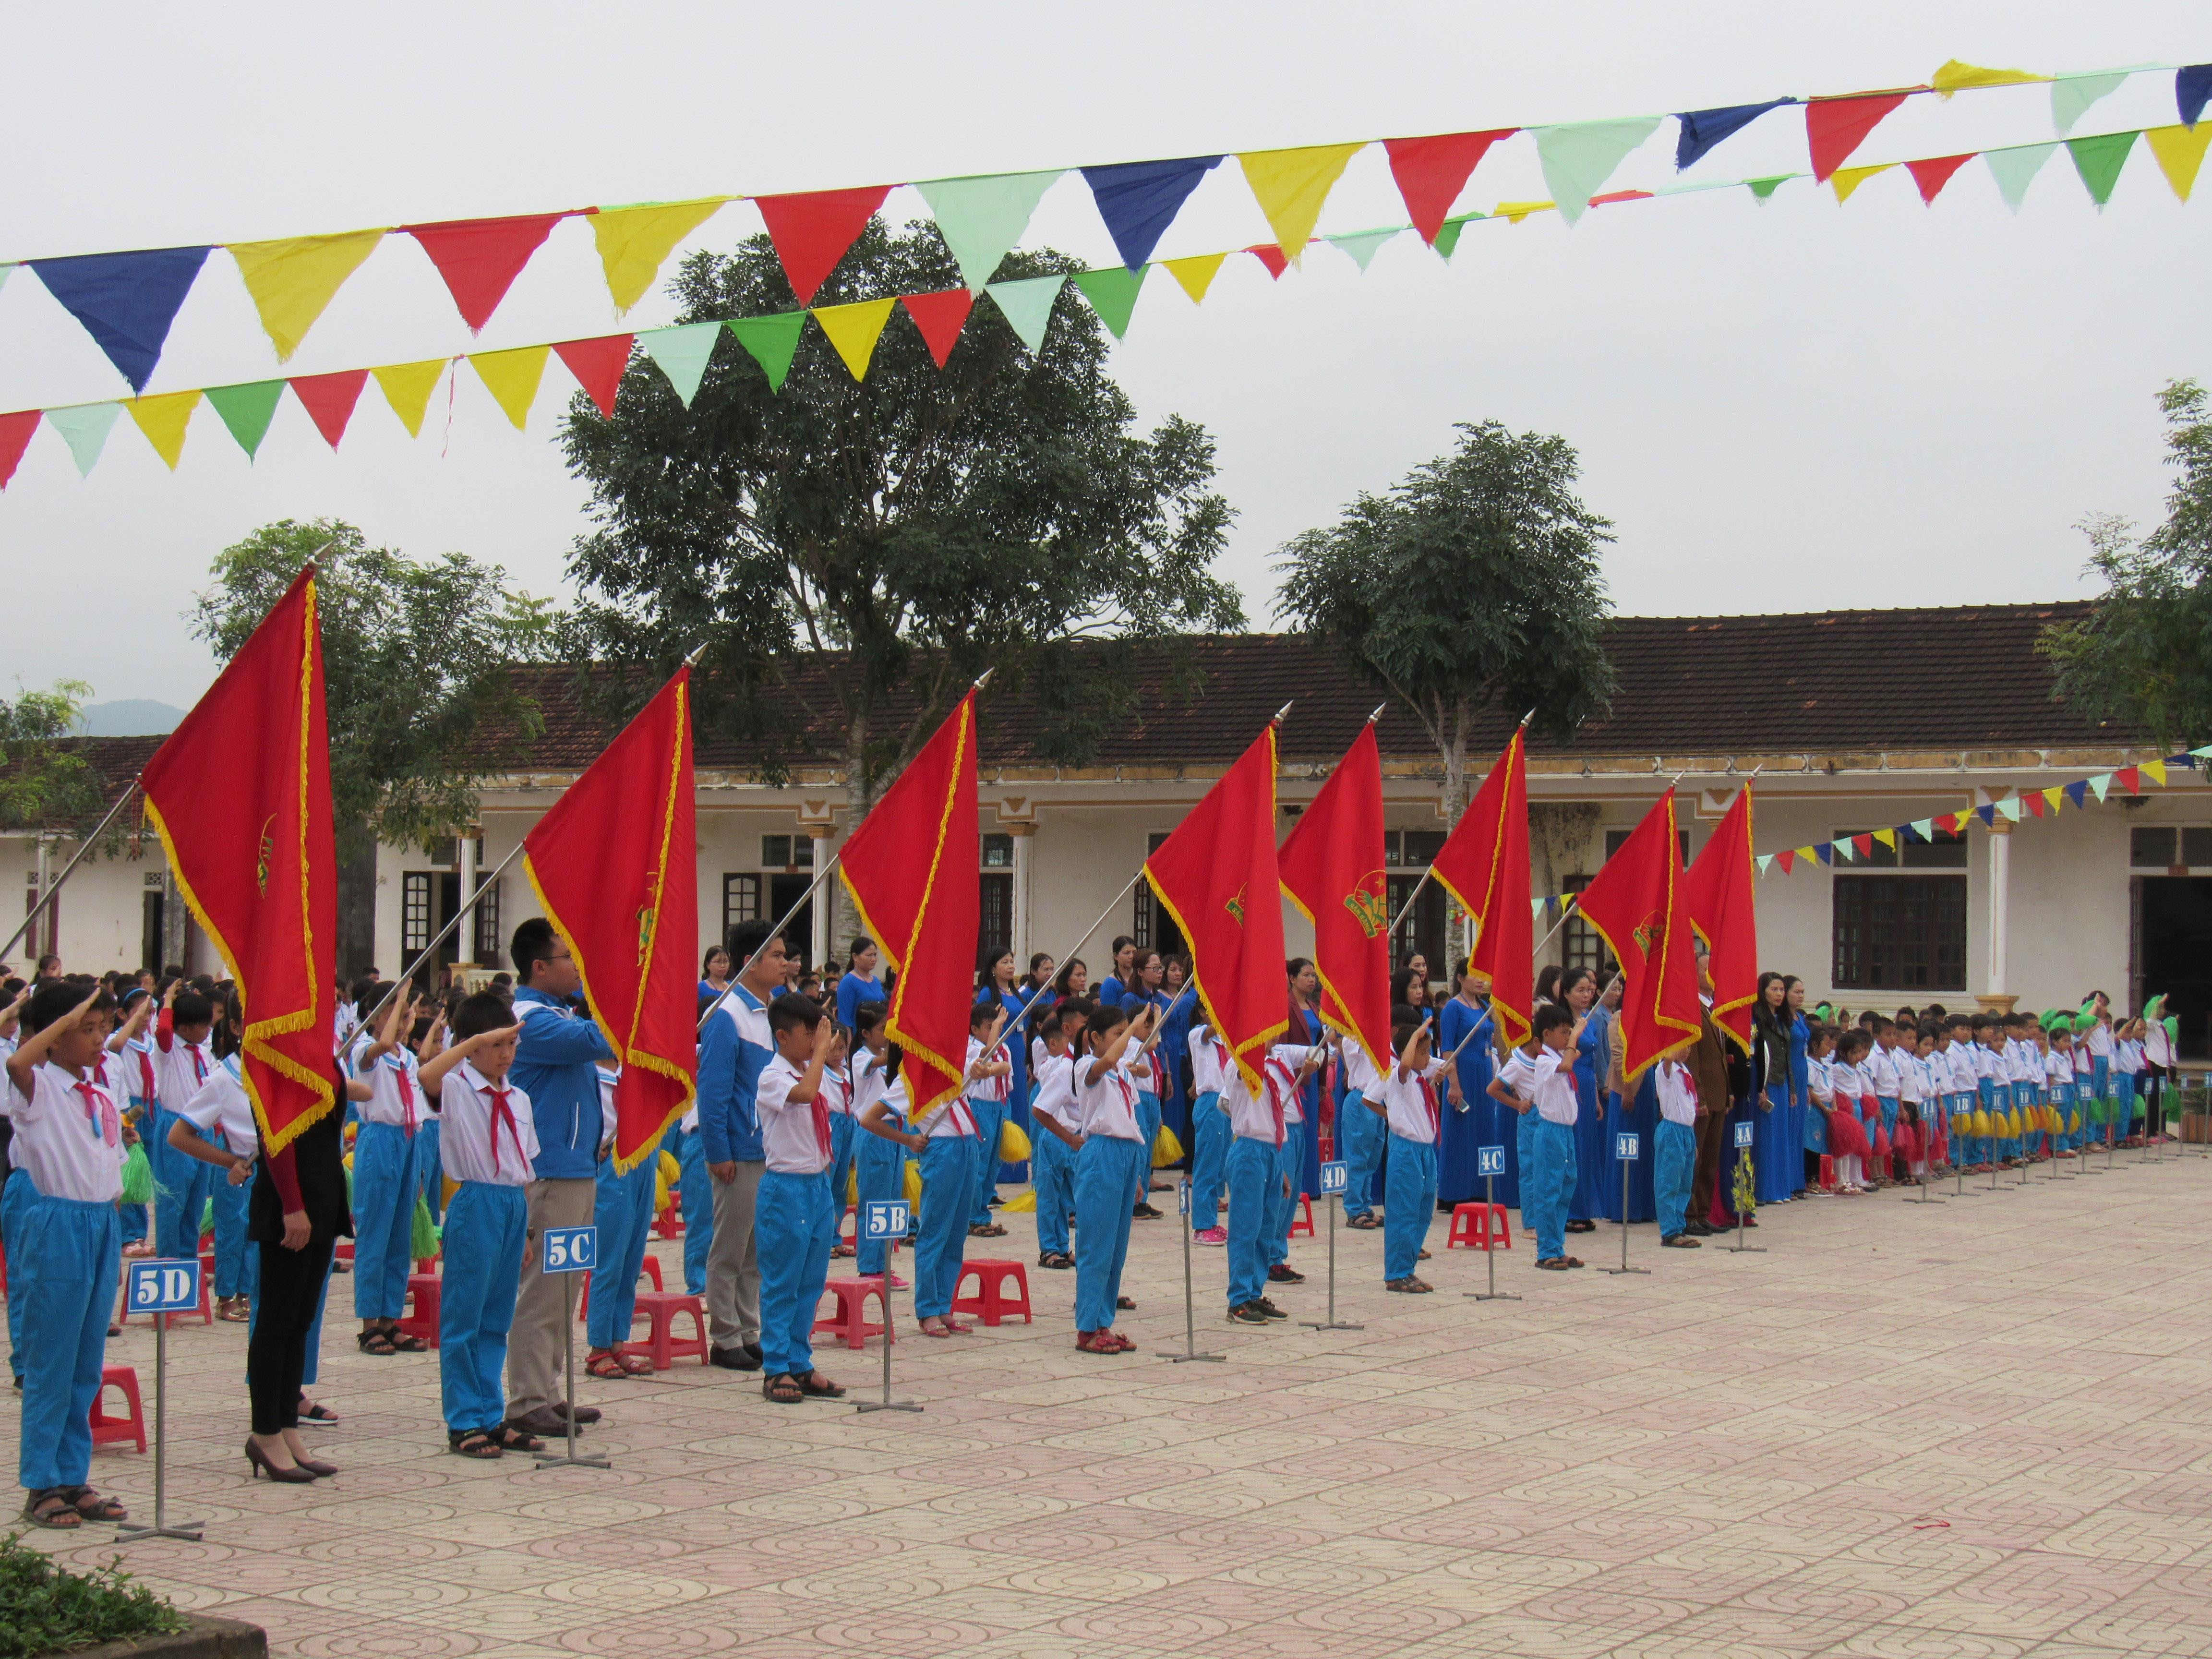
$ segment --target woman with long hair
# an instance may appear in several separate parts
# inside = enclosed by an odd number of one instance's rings
[[[1576,1125],[1577,1178],[1568,1205],[1567,1231],[1571,1233],[1594,1232],[1596,1218],[1607,1213],[1605,1194],[1614,1173],[1601,1091],[1608,1059],[1597,1046],[1604,1034],[1605,1020],[1592,1017],[1599,988],[1594,970],[1583,966],[1562,969],[1556,984],[1556,997],[1576,1016],[1574,1078],[1578,1105]]]
[[[1638,1135],[1638,1156],[1627,1165],[1627,1221],[1636,1224],[1657,1218],[1656,1185],[1657,1132],[1660,1120],[1657,1066],[1647,1067],[1630,1091],[1620,1070],[1618,1012],[1626,985],[1616,971],[1590,1009],[1590,1025],[1600,1033],[1594,1046],[1595,1057],[1605,1073],[1605,1155],[1610,1159],[1616,1150],[1615,1136],[1625,1132]],[[1622,1174],[1615,1161],[1606,1164],[1603,1215],[1616,1223],[1622,1218]]]
[[[1390,982],[1390,1000],[1392,1007],[1408,1006],[1425,1015],[1431,1012],[1429,1005],[1429,983],[1425,969],[1411,963],[1392,974]]]
[[[1799,1183],[1792,1196],[1803,1196],[1818,1181],[1818,1155],[1813,1147],[1814,1121],[1820,1116],[1812,1109],[1810,1102],[1809,1025],[1804,1010],[1806,990],[1802,979],[1784,975],[1784,1028],[1789,1035],[1791,1127],[1784,1136],[1788,1146],[1804,1147],[1806,1154],[1801,1164]],[[1825,1139],[1825,1119],[1820,1120],[1820,1133]]]
[[[1802,1167],[1802,1136],[1790,1140],[1790,1047],[1784,978],[1778,971],[1760,973],[1756,983],[1750,1060],[1754,1112],[1754,1192],[1759,1204],[1785,1202],[1797,1188]]]
[[[1003,1097],[991,1102],[969,1097],[978,1138],[975,1200],[968,1219],[971,1236],[979,1236],[975,1230],[994,1225],[990,1211],[1000,1203],[996,1187],[1001,1174],[1000,1145],[1004,1124],[1011,1119],[1027,1127],[1029,1057],[1026,1024],[1022,1018],[1029,998],[1017,980],[1016,959],[1011,949],[986,945],[979,948],[974,1002],[1003,1010],[1006,1024],[999,1055],[1010,1064]]]
[[[1440,1201],[1465,1202],[1484,1198],[1486,1188],[1479,1172],[1479,1149],[1494,1146],[1513,1148],[1517,1116],[1491,1097],[1487,1090],[1494,1073],[1496,1035],[1487,981],[1474,971],[1471,959],[1462,959],[1454,975],[1455,993],[1439,1009],[1436,1052],[1456,1054],[1445,1079],[1446,1104],[1439,1144],[1438,1188]],[[1518,1202],[1518,1168],[1510,1149],[1502,1175],[1493,1177],[1489,1188],[1498,1203],[1511,1206]]]
[[[727,988],[732,975],[732,966],[728,951],[718,945],[708,947],[703,955],[700,986],[700,994],[719,998]]]

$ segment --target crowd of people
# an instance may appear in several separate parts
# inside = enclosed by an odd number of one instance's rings
[[[783,1405],[846,1392],[815,1366],[811,1333],[833,1258],[913,1293],[918,1330],[933,1340],[970,1332],[954,1310],[969,1240],[1006,1237],[1004,1181],[1030,1182],[1041,1268],[1073,1271],[1077,1350],[1111,1357],[1137,1346],[1116,1328],[1132,1224],[1160,1220],[1158,1170],[1187,1171],[1192,1243],[1225,1250],[1227,1318],[1257,1326],[1289,1317],[1274,1297],[1304,1280],[1289,1258],[1292,1219],[1323,1156],[1345,1162],[1346,1224],[1382,1232],[1385,1288],[1419,1295],[1433,1216],[1472,1195],[1465,1153],[1499,1149],[1481,1193],[1519,1209],[1541,1271],[1580,1268],[1567,1241],[1604,1220],[1655,1221],[1667,1249],[1756,1221],[1760,1206],[2051,1159],[2162,1135],[2176,1054],[2169,1022],[2118,1015],[2103,993],[2050,1014],[1810,1009],[1795,977],[1761,975],[1744,1045],[1707,1014],[1696,1041],[1631,1079],[1624,1077],[1619,982],[1582,967],[1544,970],[1525,1042],[1504,1044],[1483,980],[1462,965],[1440,997],[1419,957],[1393,975],[1390,1052],[1376,1055],[1322,1019],[1312,963],[1286,963],[1286,1027],[1250,1076],[1209,1024],[1185,962],[1120,939],[1095,986],[1085,962],[981,951],[960,1084],[917,1115],[886,1018],[895,984],[869,939],[815,975],[765,922],[740,923],[702,963],[696,1103],[627,1170],[611,1157],[618,1072],[566,945],[541,917],[514,931],[507,973],[473,992],[362,980],[339,994],[331,1083],[345,1106],[264,1158],[240,1067],[242,1018],[234,987],[181,974],[72,978],[53,957],[0,988],[8,1180],[0,1197],[27,1518],[51,1528],[122,1519],[122,1505],[88,1486],[89,1428],[124,1255],[195,1256],[210,1232],[217,1316],[248,1323],[251,1473],[291,1483],[327,1476],[301,1431],[334,1414],[310,1397],[337,1241],[350,1236],[356,1346],[374,1357],[422,1352],[402,1321],[411,1261],[443,1246],[438,1351],[447,1447],[471,1459],[530,1450],[601,1413],[571,1401],[558,1370],[574,1292],[539,1250],[547,1228],[596,1225],[585,1368],[610,1382],[651,1370],[628,1342],[664,1154],[675,1170],[686,1288],[706,1299],[711,1364],[761,1375],[764,1399]],[[884,1238],[842,1234],[848,1206],[913,1195],[910,1284]],[[1650,1151],[1615,1158],[1624,1132]]]

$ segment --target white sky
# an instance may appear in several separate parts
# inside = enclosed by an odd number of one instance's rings
[[[337,10],[228,0],[216,14],[150,5],[16,9],[0,75],[8,124],[0,258],[223,240],[715,193],[778,191],[1644,113],[1923,82],[1946,58],[2047,72],[2212,60],[2212,15],[2185,3],[1880,3],[1814,9],[1754,3],[1197,3],[750,6],[400,3]],[[2212,373],[2203,272],[2212,244],[2212,170],[2185,209],[2141,146],[2100,216],[2059,153],[2014,217],[1977,161],[1925,210],[1902,170],[1872,179],[1844,207],[1800,180],[1760,207],[1742,190],[1469,228],[1449,268],[1408,235],[1382,249],[1366,274],[1327,247],[1273,285],[1255,259],[1232,258],[1200,311],[1155,271],[1114,365],[1147,419],[1179,410],[1218,436],[1223,489],[1241,514],[1225,567],[1266,626],[1278,544],[1446,447],[1455,420],[1563,433],[1583,452],[1587,498],[1619,526],[1607,575],[1621,611],[1648,614],[2040,599],[2082,592],[2078,518],[2100,508],[2154,520],[2166,488],[2154,393],[2167,377]],[[270,519],[334,514],[412,554],[463,549],[555,595],[584,500],[552,443],[570,383],[556,363],[526,433],[515,433],[468,372],[411,443],[370,386],[335,457],[289,398],[252,465],[204,407],[173,477],[125,417],[88,481],[43,430],[0,503],[0,551],[16,606],[3,674],[33,687],[70,675],[114,697],[190,702],[213,672],[180,618],[215,550]],[[452,354],[473,343],[425,258],[393,238],[344,287],[287,370],[307,373]],[[21,272],[0,293],[0,409],[113,397],[121,380],[33,277]],[[558,227],[474,345],[491,348],[610,331],[616,324],[585,223]],[[179,319],[150,391],[264,378],[280,372],[228,256],[216,252]],[[1852,159],[1898,160],[2052,137],[2047,86],[1911,100]],[[1232,161],[1194,195],[1157,257],[1247,245],[1268,234]],[[1778,111],[1722,145],[1690,176],[1733,179],[1805,167],[1802,113]],[[1323,215],[1322,233],[1403,221],[1380,149],[1359,155]],[[1048,193],[1028,237],[1104,264],[1113,251],[1078,176]],[[2173,121],[2171,75],[2142,75],[2088,113],[2076,136]],[[1545,197],[1531,140],[1493,149],[1459,207]],[[1673,176],[1669,121],[1607,187],[1653,186]],[[685,246],[726,246],[759,222],[733,204]],[[668,320],[657,294],[629,322]]]

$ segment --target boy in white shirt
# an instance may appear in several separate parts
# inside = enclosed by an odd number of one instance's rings
[[[167,1149],[168,1128],[177,1113],[206,1081],[215,1065],[210,1041],[215,1010],[210,999],[181,979],[172,981],[165,992],[153,1039],[152,1065],[159,1115],[151,1148]],[[158,1253],[165,1258],[179,1259],[198,1255],[202,1218],[213,1194],[214,1176],[210,1167],[187,1158],[159,1157],[149,1151],[156,1182],[155,1229]]]
[[[1194,1244],[1225,1246],[1228,1234],[1219,1224],[1221,1206],[1225,1200],[1225,1168],[1231,1137],[1228,1115],[1222,1103],[1226,1075],[1231,1069],[1227,1048],[1209,1024],[1195,1023],[1188,1040],[1192,1066],[1192,1124],[1194,1139],[1190,1224]]]
[[[1070,1248],[1069,1218],[1074,1201],[1074,1177],[1083,1139],[1077,1124],[1074,1085],[1075,1057],[1071,1052],[1068,1024],[1081,1030],[1081,1018],[1071,1007],[1046,1013],[1039,1023],[1039,1053],[1033,1070],[1037,1090],[1031,1102],[1035,1210],[1041,1267],[1070,1270],[1076,1265]]]
[[[989,1238],[1006,1237],[1007,1229],[991,1214],[990,1200],[995,1196],[1001,1133],[1007,1116],[1012,1063],[1005,1048],[996,1041],[1007,1017],[1002,1006],[994,1001],[971,1006],[965,1087],[969,1115],[974,1121],[975,1147],[971,1210],[966,1219],[968,1237]]]
[[[1221,1075],[1221,1103],[1231,1137],[1224,1163],[1227,1189],[1228,1317],[1241,1323],[1261,1324],[1288,1317],[1266,1294],[1270,1274],[1267,1259],[1268,1231],[1279,1194],[1287,1194],[1290,1178],[1282,1167],[1281,1148],[1291,1142],[1284,1113],[1285,1099],[1297,1093],[1296,1080],[1285,1090],[1264,1078],[1261,1093],[1255,1097],[1240,1067],[1224,1060]],[[1279,1054],[1298,1056],[1289,1064],[1303,1064],[1309,1051],[1299,1045],[1284,1045],[1268,1057],[1271,1064]]]
[[[966,1078],[960,1085],[916,1118],[904,1080],[867,1109],[861,1125],[879,1136],[898,1140],[920,1157],[921,1180],[920,1229],[915,1248],[915,1310],[921,1334],[936,1339],[966,1334],[971,1327],[951,1316],[951,1304],[963,1270],[967,1218],[973,1202],[975,1160],[978,1152],[976,1128],[966,1101]],[[978,1004],[971,1012],[970,1054],[980,1054],[984,1046],[973,1036],[980,1024],[988,1027],[994,1040],[1002,1015]]]
[[[1556,1271],[1581,1267],[1584,1263],[1565,1253],[1564,1242],[1568,1203],[1576,1181],[1577,1157],[1573,1134],[1578,1108],[1572,1077],[1571,1052],[1576,1020],[1570,1010],[1553,1003],[1536,1009],[1530,1037],[1498,1070],[1487,1091],[1494,1100],[1520,1114],[1538,1114],[1532,1164],[1521,1170],[1524,1204],[1535,1227],[1538,1268]]]
[[[1113,1331],[1133,1215],[1132,1196],[1148,1167],[1149,1148],[1139,1115],[1138,1086],[1126,1061],[1133,1047],[1140,1049],[1156,1022],[1158,1010],[1146,1005],[1132,1021],[1121,1009],[1101,1003],[1088,1015],[1085,1053],[1073,1069],[1082,1145],[1077,1157],[1076,1206],[1082,1249],[1077,1259],[1076,1348],[1087,1354],[1110,1355],[1134,1352],[1135,1342]]]
[[[1660,1115],[1654,1138],[1654,1177],[1656,1212],[1663,1246],[1670,1248],[1701,1248],[1700,1241],[1686,1233],[1686,1212],[1695,1172],[1698,1096],[1693,1076],[1678,1059],[1670,1056],[1656,1063],[1655,1087]],[[1808,1076],[1817,1089],[1825,1073],[1825,1065],[1808,1058]]]
[[[1425,1018],[1394,1025],[1392,1041],[1396,1052],[1388,1076],[1369,1078],[1357,1099],[1387,1126],[1389,1153],[1386,1180],[1384,1261],[1385,1288],[1399,1293],[1430,1293],[1434,1288],[1418,1276],[1416,1269],[1436,1208],[1440,1113],[1439,1085],[1448,1062],[1431,1056],[1431,1025]],[[1354,1046],[1346,1042],[1346,1064]]]
[[[903,1125],[905,1102],[903,1090],[896,1084],[885,1023],[888,1005],[878,1001],[860,1003],[854,1012],[857,1046],[851,1062],[852,1113],[856,1127],[855,1170],[856,1218],[866,1202],[893,1200],[903,1196],[908,1151]],[[891,1241],[868,1238],[857,1225],[856,1269],[860,1277],[884,1276],[890,1289],[904,1288],[908,1281],[890,1272]],[[888,1103],[888,1109],[879,1112],[875,1109]]]
[[[1338,1155],[1346,1165],[1346,1187],[1341,1202],[1345,1224],[1352,1230],[1373,1231],[1384,1224],[1372,1213],[1378,1181],[1391,1131],[1389,1122],[1374,1111],[1361,1109],[1362,1103],[1377,1103],[1395,1072],[1395,1060],[1387,1055],[1379,1060],[1369,1055],[1357,1037],[1344,1032],[1339,1040],[1335,1115]],[[1403,1053],[1404,1041],[1394,1034],[1394,1054]],[[1381,1067],[1386,1064],[1394,1069],[1389,1076]],[[1388,1190],[1382,1194],[1388,1212]]]
[[[419,1186],[419,1129],[430,1115],[419,1080],[419,1063],[404,1040],[418,1012],[411,981],[402,981],[376,1030],[358,1030],[347,1066],[349,1073],[370,1084],[370,1097],[358,1108],[359,1123],[353,1151],[351,1200],[356,1232],[354,1310],[362,1323],[356,1341],[361,1352],[374,1355],[425,1352],[427,1341],[398,1331],[411,1267],[412,1222]]]
[[[817,1006],[802,996],[786,994],[770,1002],[767,1017],[776,1054],[759,1077],[757,1095],[766,1163],[756,1209],[756,1229],[762,1269],[763,1393],[773,1403],[799,1404],[810,1397],[842,1398],[847,1391],[814,1368],[811,1337],[842,1212],[830,1196],[829,1170],[834,1160],[834,1139],[823,1081],[836,1056],[837,1029]]]
[[[1312,1045],[1276,1044],[1261,1070],[1267,1089],[1278,1097],[1286,1133],[1277,1150],[1277,1170],[1284,1179],[1270,1194],[1273,1205],[1267,1237],[1267,1279],[1270,1284],[1303,1284],[1306,1276],[1291,1267],[1287,1261],[1289,1233],[1297,1206],[1304,1168],[1304,1142],[1303,1134],[1304,1084],[1326,1061],[1331,1048],[1326,1041]]]
[[[521,1027],[508,1003],[493,992],[469,996],[454,1013],[452,1045],[421,1068],[422,1086],[440,1091],[442,1161],[448,1177],[459,1183],[445,1218],[439,1353],[442,1403],[450,1450],[478,1460],[543,1449],[544,1441],[506,1422],[503,1374],[521,1271],[538,1247],[528,1227],[526,1191],[538,1146],[530,1097],[507,1080]]]

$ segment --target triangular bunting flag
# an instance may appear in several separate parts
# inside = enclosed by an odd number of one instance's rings
[[[590,216],[595,244],[617,316],[626,313],[646,295],[675,246],[731,199],[719,197],[686,202],[603,208]]]
[[[1376,252],[1396,236],[1400,231],[1394,228],[1328,236],[1326,240],[1352,258],[1362,273],[1365,272]]]
[[[1352,156],[1366,146],[1363,142],[1240,154],[1238,159],[1249,186],[1277,237],[1277,245],[1293,263],[1300,261],[1329,192]]]
[[[730,331],[764,372],[773,392],[779,391],[787,375],[804,331],[806,313],[796,311],[732,320],[728,325]]]
[[[1975,809],[1974,816],[1979,817],[1985,825],[1993,825],[1996,818],[1996,811],[1993,805],[1986,805]]]
[[[1085,167],[1082,171],[1100,215],[1126,266],[1134,269],[1148,262],[1159,240],[1192,191],[1224,158],[1213,155]]]
[[[2108,204],[2118,177],[2138,135],[2134,131],[2066,141],[2066,147],[2086,189],[2100,210]]]
[[[2062,809],[2062,804],[2065,798],[2065,790],[2060,787],[2052,787],[2041,792],[2041,797],[2046,804],[2051,815],[2056,816]]]
[[[1800,174],[1784,174],[1748,180],[1745,182],[1758,201],[1762,204],[1770,199],[1779,185]]]
[[[921,181],[915,186],[928,206],[971,294],[986,287],[1006,253],[1019,241],[1042,196],[1062,174],[1050,171]]]
[[[1832,865],[1834,848],[1832,842],[1822,842],[1813,845],[1808,850],[1821,865]]]
[[[483,382],[517,429],[523,429],[541,381],[550,350],[544,344],[469,356],[469,359]]]
[[[1682,112],[1676,117],[1680,124],[1675,163],[1678,172],[1687,168],[1711,150],[1714,147],[1769,111],[1799,101],[1793,98],[1784,98],[1765,102]]]
[[[1224,252],[1164,261],[1164,264],[1195,305],[1201,302],[1227,256]]]
[[[605,418],[612,418],[620,383],[629,362],[635,337],[629,333],[560,342],[552,348]]]
[[[890,185],[754,198],[799,306],[806,307],[888,196]]]
[[[1985,68],[1950,58],[1936,71],[1929,82],[1931,88],[1948,100],[1959,90],[2023,83],[2039,83],[2053,77],[2017,70]]]
[[[1849,198],[1865,179],[1890,169],[1896,164],[1889,163],[1863,167],[1840,168],[1832,173],[1829,180],[1839,205],[1847,201]]]
[[[1972,157],[1972,152],[1948,156],[1910,161],[1905,164],[1912,177],[1924,204],[1930,204],[1957,170]]]
[[[1482,220],[1489,216],[1480,213],[1471,213],[1447,219],[1439,229],[1432,245],[1436,251],[1448,264],[1455,253],[1464,228],[1469,223]]]
[[[387,231],[379,228],[347,233],[228,245],[280,362],[289,360],[344,281],[381,243]]]
[[[1756,855],[1755,859],[1758,872],[1762,878],[1776,860],[1776,855]]]
[[[1113,267],[1076,273],[1072,279],[1117,340],[1124,337],[1139,294],[1150,266],[1141,264],[1133,268]]]
[[[1270,243],[1256,245],[1243,250],[1254,255],[1267,268],[1272,280],[1278,280],[1288,267],[1288,261],[1276,245]]]
[[[1543,176],[1560,213],[1571,225],[1578,221],[1589,203],[1629,153],[1639,147],[1656,130],[1663,118],[1656,116],[1562,125],[1529,129],[1535,137]]]
[[[2078,809],[2086,805],[2085,797],[2089,787],[2087,781],[2077,781],[2063,787],[2063,793],[2072,800]],[[2103,792],[2099,790],[2099,799],[2101,803]]]
[[[1984,157],[2008,207],[2016,213],[2020,209],[2029,184],[2058,146],[2055,142],[1984,151]]]
[[[714,320],[641,331],[636,337],[636,343],[665,374],[679,401],[688,410],[692,403],[725,325]],[[770,377],[780,383],[780,374]]]
[[[2142,763],[2138,769],[2141,774],[2150,778],[2153,783],[2164,787],[2167,782],[2167,763],[2161,760]]]
[[[569,215],[556,213],[510,217],[457,221],[401,227],[402,231],[415,237],[438,270],[471,332],[480,331],[553,226]]]
[[[1907,94],[1896,93],[1867,96],[1815,99],[1805,105],[1808,142],[1813,173],[1816,182],[1826,182],[1842,166],[1881,120],[1904,103]]]
[[[23,454],[40,422],[42,411],[30,410],[0,414],[0,489],[4,489],[11,480]]]
[[[1791,872],[1798,854],[1792,849],[1785,849],[1772,856],[1775,862],[1778,862],[1785,876]]]
[[[2212,758],[2212,744],[2192,749],[2187,752],[2193,757],[2199,759]]]
[[[986,290],[1016,334],[1033,355],[1040,352],[1054,304],[1067,279],[1063,276],[1054,275],[990,284]],[[1209,255],[1217,266],[1224,255]]]
[[[2092,106],[2119,88],[2129,78],[2127,70],[2056,76],[2051,88],[2052,117],[2056,131],[2062,137],[2069,134],[2075,124]]]
[[[81,476],[88,476],[100,455],[107,436],[119,414],[122,406],[115,401],[46,410],[45,420],[62,435],[69,447]]]
[[[967,288],[902,296],[902,301],[939,368],[945,368],[974,305],[974,293]]]
[[[2141,794],[2141,780],[2139,769],[2134,767],[2119,769],[2112,775],[2114,781],[2130,795]]]
[[[1935,835],[1934,819],[1929,818],[1913,822],[1905,827],[1911,834],[1923,842],[1932,842]]]
[[[387,404],[411,438],[419,438],[430,397],[453,360],[439,358],[380,367],[370,371]]]
[[[2032,817],[2040,818],[2046,816],[2045,797],[2043,792],[2033,792],[2021,797],[2021,801]]]
[[[896,298],[888,297],[833,307],[814,308],[811,313],[856,381],[863,381],[878,338],[897,302]]]
[[[1874,841],[1888,848],[1894,849],[1897,846],[1898,830],[1893,828],[1880,830],[1873,832],[1872,837]]]
[[[1541,921],[1547,913],[1553,901],[1549,896],[1534,897],[1531,900],[1532,922]]]
[[[1592,197],[1589,203],[1590,207],[1639,200],[1653,199],[1653,192],[1639,190],[1625,190],[1608,192]]]
[[[1870,833],[1852,837],[1852,845],[1856,854],[1862,858],[1871,857],[1875,837]]]
[[[1835,841],[1831,844],[1835,860],[1847,863],[1854,860],[1855,855],[1855,846],[1851,840],[1846,838]]]
[[[264,436],[286,384],[282,379],[209,388],[206,398],[239,445],[252,459]]]
[[[55,298],[80,322],[136,392],[143,392],[159,359],[171,326],[211,248],[198,246],[36,259],[27,262]]]
[[[2180,201],[2187,203],[2209,145],[2212,145],[2212,125],[2201,124],[2196,127],[2172,126],[2150,129],[2142,134],[2172,191]]]
[[[2185,125],[2193,126],[2197,124],[2207,101],[2212,100],[2212,64],[2181,67],[2176,73],[2175,93],[2179,118]]]
[[[1426,243],[1435,246],[1448,214],[1474,171],[1492,143],[1512,134],[1514,128],[1486,131],[1384,141],[1391,170],[1410,219]]]
[[[201,401],[202,392],[195,389],[131,399],[125,405],[133,420],[172,472],[179,464],[191,416]]]
[[[335,451],[344,433],[368,373],[363,368],[311,376],[291,377],[289,383],[330,447]]]
[[[1516,226],[1538,211],[1556,210],[1557,204],[1547,201],[1528,201],[1502,202],[1496,204],[1492,216],[1503,218]]]
[[[1996,811],[2009,822],[2020,822],[2021,817],[2021,805],[2018,796],[2009,796],[1995,802]]]

